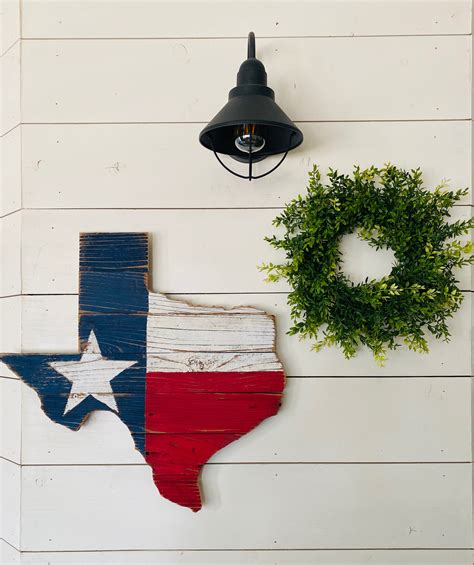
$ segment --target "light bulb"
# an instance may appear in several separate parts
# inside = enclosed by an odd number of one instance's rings
[[[262,128],[254,124],[245,124],[236,128],[235,146],[243,153],[254,153],[260,151],[265,145],[265,139],[262,134]]]

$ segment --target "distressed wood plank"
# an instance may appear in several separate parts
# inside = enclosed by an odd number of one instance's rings
[[[382,2],[372,1],[355,3],[351,1],[336,2],[324,1],[286,1],[273,3],[270,18],[267,1],[253,1],[251,11],[244,9],[245,4],[219,1],[143,1],[112,3],[105,1],[84,1],[78,2],[23,0],[23,33],[26,38],[68,38],[182,37],[222,38],[228,36],[245,36],[251,28],[260,36],[333,36],[433,34],[470,34],[470,4],[468,0],[429,1],[421,0],[402,2],[391,0]]]
[[[22,107],[23,121],[28,123],[155,122],[208,122],[222,106],[229,89],[235,85],[235,75],[245,53],[246,41],[241,39],[225,39],[216,51],[215,40],[198,39],[168,40],[145,40],[85,40],[24,42],[22,49],[23,91]],[[471,117],[470,64],[471,39],[468,35],[440,37],[322,38],[293,38],[259,39],[257,51],[266,67],[270,85],[277,92],[277,101],[294,121],[347,120],[467,119]],[[157,73],[168,78],[165,82],[156,80]],[[155,71],[150,73],[150,60]]]
[[[227,316],[244,315],[246,316],[254,314],[258,316],[265,315],[264,311],[249,307],[239,306],[231,309],[220,307],[207,307],[190,304],[181,300],[172,299],[162,294],[154,293],[150,293],[149,298],[149,316],[161,315],[169,315],[170,313],[178,315],[194,315],[224,314]]]
[[[148,355],[182,350],[204,352],[273,352],[275,335],[273,318],[260,311],[215,309],[197,307],[195,314],[191,304],[186,304],[173,315],[171,308],[177,301],[158,298],[158,308],[166,307],[166,315],[155,309],[149,316],[149,258],[147,233],[84,233],[80,235],[79,272],[79,331],[80,353],[65,355],[1,355],[0,359],[38,393],[44,413],[55,422],[73,430],[78,430],[94,410],[114,411],[129,429],[137,449],[152,468],[154,482],[165,498],[196,511],[202,508],[199,479],[202,467],[213,454],[278,412],[284,385],[284,374],[281,365],[274,371],[226,371],[220,357],[213,372],[206,371],[198,364],[193,366],[194,372],[166,373],[147,371]]]
[[[29,510],[23,517],[22,548],[31,551],[125,549],[217,549],[350,548],[356,546],[382,548],[439,548],[468,547],[471,540],[471,464],[379,465],[270,465],[213,465],[205,467],[204,478],[208,485],[205,510],[195,515],[156,496],[150,480],[150,470],[143,466],[27,467],[23,469],[23,503]],[[64,504],[65,497],[74,485],[74,504]],[[140,510],[123,512],[123,508]],[[270,523],[271,528],[261,526]]]
[[[279,390],[272,393],[260,393],[246,390],[246,374],[241,382],[240,375],[236,372],[233,376],[237,382],[236,387],[238,391],[231,393],[213,393],[188,391],[184,392],[161,392],[160,373],[150,374],[150,382],[146,389],[150,392],[146,409],[146,420],[147,432],[154,434],[197,434],[209,432],[216,434],[238,433],[241,435],[253,428],[265,418],[276,413],[280,404],[283,385],[281,372],[273,374],[261,372],[254,375],[265,383],[267,379],[279,379],[280,383]],[[214,373],[209,375],[213,383],[220,382],[223,377]],[[174,374],[176,379],[180,374]]]
[[[228,399],[230,408],[238,405],[243,399],[242,394],[281,394],[283,387],[281,376],[281,368],[274,371],[225,371],[182,373],[184,372],[150,373],[150,391],[154,390],[153,383],[158,380],[160,385],[155,398],[150,399],[150,411],[158,412],[154,403],[170,402],[160,395],[177,395],[182,400],[181,395],[189,396],[189,402],[201,402],[200,397],[204,395],[202,402],[212,402],[222,400],[223,405]],[[36,372],[34,389],[38,389],[44,404],[43,408],[47,411],[48,401],[55,403],[59,400],[58,395],[62,400],[62,410],[56,413],[67,414],[71,409],[65,403],[74,393],[74,397],[84,399],[91,395],[101,397],[105,404],[109,393],[104,390],[98,378],[101,370],[117,370],[127,363],[124,359],[114,359],[107,362],[107,366],[94,368],[93,364],[97,359],[97,355],[83,353],[78,361],[77,355],[64,356],[58,361],[48,361],[48,356],[23,355],[23,365],[17,365],[19,371],[34,363]],[[122,397],[130,405],[140,401],[134,394],[137,386],[142,378],[137,367],[136,373],[129,375],[127,380],[114,394],[116,399]],[[68,376],[71,383],[78,379],[87,391],[75,393],[66,388],[60,390],[56,387],[50,386],[52,378],[50,367],[54,368],[57,373]],[[229,418],[237,421],[239,417],[228,413]],[[207,417],[213,419],[220,417],[210,413]],[[76,421],[76,428],[82,423],[82,418]],[[229,393],[236,394],[235,396],[224,397]],[[159,411],[169,413],[166,407]],[[144,433],[145,427],[141,426],[139,431]],[[150,414],[160,418],[160,414]],[[17,381],[13,379],[13,384],[18,385]],[[57,419],[52,413],[51,419]],[[200,428],[197,432],[204,431]],[[6,362],[10,362],[9,356]]]
[[[274,372],[242,373],[196,373],[186,379],[186,383],[180,383],[176,391],[174,383],[182,377],[181,373],[168,374],[152,373],[147,374],[147,391],[145,413],[146,437],[146,459],[152,468],[154,481],[160,492],[167,499],[197,511],[201,509],[202,503],[199,485],[199,478],[203,465],[219,450],[238,439],[260,424],[264,420],[278,412],[284,385],[283,372],[279,370]],[[249,384],[249,376],[253,376],[254,382]]]
[[[212,371],[272,371],[280,369],[281,365],[275,353],[256,352],[248,353],[209,353],[197,351],[198,352],[187,352],[154,354],[148,356],[148,370],[155,372],[194,372],[199,370]]]
[[[126,362],[130,360],[131,354],[123,356],[116,355],[113,361],[105,361],[102,367],[94,371],[89,371],[87,365],[97,360],[97,355],[81,355],[77,354],[69,355],[9,355],[2,354],[1,358],[25,383],[34,388],[40,397],[43,411],[55,422],[59,423],[72,430],[78,430],[93,410],[113,410],[108,405],[100,400],[101,390],[96,390],[101,369],[106,372],[108,363]],[[143,402],[140,397],[144,390],[144,375],[145,367],[137,363],[127,370],[127,379],[114,382],[115,399],[124,418],[128,416],[131,420],[129,427],[131,431],[143,433],[144,427],[144,419],[138,417],[143,411]],[[75,374],[85,386],[90,387],[90,392],[82,394],[82,401],[76,410],[70,412],[67,408],[67,403],[71,395],[73,379],[66,378],[58,365],[58,370],[54,369],[53,363],[74,363]]]
[[[167,352],[172,353],[177,351],[194,352],[274,352],[275,333],[274,320],[266,314],[257,315],[253,314],[249,315],[228,313],[229,314],[219,313],[215,314],[199,314],[193,315],[187,314],[150,316],[147,328],[147,347],[151,355]]]
[[[364,167],[391,162],[407,169],[420,166],[424,173],[425,185],[432,189],[444,178],[451,179],[452,188],[471,186],[470,123],[466,121],[430,122],[298,123],[305,136],[304,144],[288,155],[283,168],[249,186],[228,173],[216,163],[213,155],[203,150],[197,141],[198,135],[204,124],[90,124],[22,125],[23,145],[23,184],[24,206],[30,208],[190,208],[278,207],[303,191],[307,183],[307,172],[316,161],[324,172],[330,167],[336,167],[343,172],[350,172],[355,163]],[[193,174],[174,174],[181,168],[183,153]],[[269,162],[254,164],[258,175],[269,169]],[[201,181],[196,191],[196,178]],[[463,202],[471,202],[468,194]]]

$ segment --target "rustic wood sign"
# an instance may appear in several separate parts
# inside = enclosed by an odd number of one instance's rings
[[[164,498],[197,511],[202,505],[199,484],[200,469],[214,453],[243,435],[278,411],[284,386],[284,372],[274,350],[275,330],[273,318],[262,311],[248,307],[230,309],[194,306],[148,291],[149,272],[148,233],[89,233],[80,236],[79,354],[63,355],[10,354],[0,356],[2,360],[39,394],[44,411],[51,420],[77,431],[94,410],[114,411],[128,427],[136,446],[152,469],[155,483]]]

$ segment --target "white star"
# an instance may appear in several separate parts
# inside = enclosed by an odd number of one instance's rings
[[[92,330],[86,347],[79,361],[57,362],[49,362],[50,366],[69,380],[73,384],[65,407],[64,414],[70,411],[90,395],[113,410],[119,412],[110,382],[122,372],[136,363],[137,361],[108,360],[103,358],[95,335]]]

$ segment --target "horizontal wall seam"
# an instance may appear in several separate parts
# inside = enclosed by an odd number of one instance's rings
[[[311,123],[396,123],[431,122],[471,122],[471,116],[460,118],[424,118],[402,119],[368,119],[330,120],[294,120],[294,123],[300,124]],[[74,122],[63,121],[59,122],[21,122],[17,125],[37,126],[38,125],[58,126],[67,125],[154,125],[161,124],[165,125],[176,124],[198,124],[207,125],[206,121],[172,121],[124,121],[118,122],[106,121],[84,122],[86,121]]]
[[[55,37],[22,36],[21,40],[26,42],[31,41],[164,41],[185,40],[202,41],[217,40],[222,41],[247,39],[247,35],[239,35],[235,36],[151,36],[129,37],[112,36],[106,37],[85,37],[81,36],[67,37],[63,36]],[[372,38],[376,39],[393,38],[432,37],[470,37],[472,33],[440,33],[396,34],[356,34],[330,35],[259,35],[257,39],[270,39],[274,40],[285,39],[345,39]]]
[[[207,462],[203,466],[261,466],[265,465],[280,466],[301,466],[305,465],[316,466],[329,465],[334,466],[338,465],[345,466],[374,466],[411,465],[472,465],[472,461],[468,460],[458,460],[448,461],[384,461],[380,462],[374,461],[292,461],[285,462],[275,461],[267,461],[257,462],[253,461],[231,462]],[[20,464],[2,457],[0,457],[23,468],[93,468],[122,467],[126,468],[135,467],[146,468],[150,466],[146,462],[140,463],[39,463],[33,464],[24,463]]]
[[[195,552],[245,552],[266,551],[270,552],[297,551],[305,552],[312,551],[403,551],[470,551],[474,547],[420,547],[416,548],[408,547],[367,547],[345,548],[332,547],[306,548],[232,548],[218,549],[214,548],[204,549],[124,549],[75,550],[73,549],[65,550],[23,550],[21,554],[52,554],[85,553],[100,553],[131,552],[129,553],[170,552],[188,553]]]
[[[55,212],[80,211],[155,211],[186,211],[190,210],[203,211],[219,211],[250,210],[270,210],[281,211],[285,209],[284,206],[280,206],[276,207],[272,206],[266,207],[263,206],[247,207],[238,206],[234,207],[211,207],[206,207],[89,207],[70,207],[66,208],[62,207],[55,208],[49,207],[27,207],[14,211],[51,211]],[[473,204],[466,203],[464,204],[455,204],[452,206],[460,208],[464,207],[473,208]],[[10,215],[11,213],[4,216]]]
[[[289,291],[236,291],[232,292],[166,292],[154,293],[157,294],[164,294],[167,296],[221,296],[236,295],[234,296],[262,295],[266,296],[267,295],[273,296],[274,295],[288,295]],[[75,293],[25,293],[2,297],[0,298],[9,298],[19,296],[34,296],[41,297],[64,296],[74,296],[78,297],[78,293],[74,292]],[[461,289],[461,293],[472,293],[474,291],[470,289]],[[151,291],[149,292],[153,293],[155,292]]]

